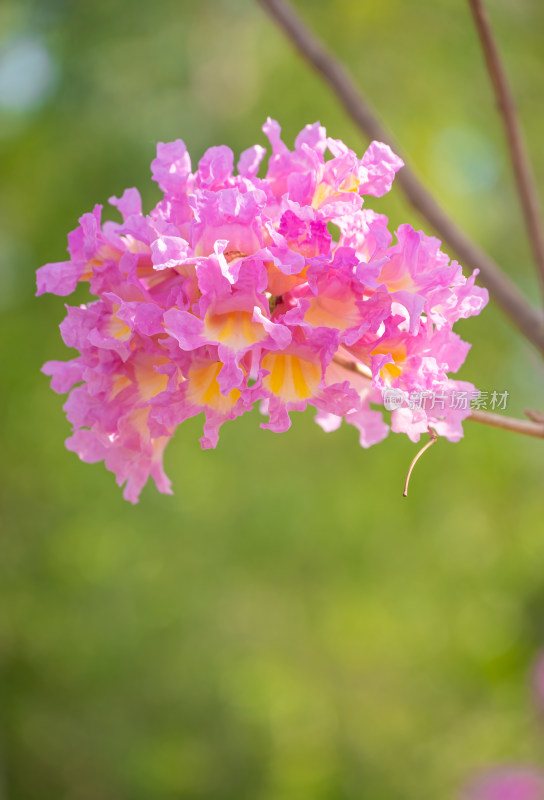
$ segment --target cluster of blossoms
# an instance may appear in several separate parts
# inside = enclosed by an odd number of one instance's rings
[[[291,150],[282,142],[279,124],[269,119],[263,128],[272,148],[265,177],[258,176],[265,149],[257,145],[241,153],[235,174],[233,153],[227,146],[209,148],[192,173],[190,157],[182,140],[159,145],[151,170],[165,197],[145,216],[136,188],[110,200],[122,215],[123,223],[101,222],[101,206],[80,218],[80,226],[68,236],[70,261],[44,265],[38,272],[38,293],[69,295],[80,281],[88,281],[96,301],[69,309],[60,329],[65,343],[81,354],[69,362],[48,362],[43,369],[57,392],[71,392],[64,408],[74,430],[66,445],[87,462],[103,460],[133,503],[150,474],[161,492],[171,491],[161,463],[164,449],[179,423],[204,411],[203,448],[216,447],[220,425],[248,411],[259,401],[268,420],[262,427],[281,433],[290,427],[290,412],[312,405],[317,411],[316,421],[326,432],[337,428],[343,419],[357,428],[364,447],[382,440],[389,430],[379,409],[386,388],[404,392],[407,401],[391,413],[391,428],[415,440],[430,427],[453,442],[462,436],[462,421],[471,411],[453,404],[431,409],[409,407],[410,392],[472,392],[473,385],[448,378],[463,363],[469,346],[451,331],[454,321],[480,312],[488,295],[440,250],[440,242],[404,224],[397,230],[395,244],[384,216],[362,207],[365,194],[379,197],[387,193],[402,162],[386,145],[374,141],[361,159],[340,141],[329,138],[318,123],[304,127]]]

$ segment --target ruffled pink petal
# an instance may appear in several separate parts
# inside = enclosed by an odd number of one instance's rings
[[[184,239],[180,237],[168,236],[162,236],[151,243],[151,256],[154,268],[158,270],[162,270],[172,268],[186,263],[190,252],[190,247],[188,242]]]
[[[266,149],[259,145],[255,145],[242,152],[239,160],[237,166],[238,173],[247,178],[251,178],[255,177],[259,169],[261,163],[266,153]]]
[[[214,186],[218,188],[223,186],[227,180],[232,176],[234,158],[232,150],[226,146],[210,147],[199,162],[198,171],[199,184],[203,187],[208,188]]]
[[[193,350],[198,348],[206,341],[203,335],[204,324],[203,321],[194,315],[186,311],[174,308],[165,312],[164,317],[165,330],[178,341],[180,347],[185,350]]]
[[[142,216],[142,203],[139,191],[135,188],[127,188],[124,192],[120,199],[114,196],[109,198],[109,202],[118,209],[122,216],[124,221],[126,221],[133,216]]]
[[[187,181],[191,171],[191,160],[183,141],[179,139],[173,142],[167,143],[159,142],[157,146],[157,156],[152,162],[151,166],[153,178],[164,192],[173,194],[185,192]]]
[[[46,264],[37,270],[37,296],[41,295],[45,293],[50,293],[62,296],[67,296],[73,292],[86,269],[86,262],[80,261],[65,261]]]
[[[390,191],[396,173],[405,163],[395,155],[389,146],[383,143],[373,141],[368,148],[363,157],[361,163],[365,175],[358,188],[360,194],[380,197]]]
[[[48,361],[42,366],[41,371],[46,375],[51,376],[51,388],[56,392],[61,394],[67,392],[77,383],[83,379],[84,365],[79,359],[75,359],[67,362],[55,361]]]

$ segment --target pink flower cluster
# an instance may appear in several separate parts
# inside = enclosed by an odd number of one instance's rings
[[[123,223],[101,222],[101,205],[81,217],[79,227],[68,236],[70,261],[44,265],[38,272],[38,293],[69,295],[80,281],[88,281],[95,301],[69,309],[60,331],[67,346],[77,348],[80,356],[68,362],[47,362],[43,368],[56,392],[71,392],[64,408],[74,430],[66,445],[87,462],[103,460],[133,503],[151,474],[161,492],[171,491],[161,463],[165,447],[179,423],[204,411],[203,448],[216,447],[220,425],[250,410],[258,400],[268,420],[262,427],[281,433],[290,427],[290,411],[303,411],[310,403],[317,411],[316,420],[326,432],[338,427],[342,419],[358,428],[363,447],[384,439],[388,430],[380,412],[369,405],[382,403],[383,390],[446,392],[475,388],[447,377],[462,365],[469,346],[451,331],[454,321],[480,312],[488,295],[440,250],[440,242],[405,224],[397,230],[395,244],[384,216],[362,207],[365,194],[379,197],[387,193],[402,162],[386,145],[374,141],[361,159],[340,141],[331,139],[318,123],[306,126],[297,136],[294,151],[283,144],[278,123],[269,119],[263,129],[273,149],[264,178],[258,175],[266,149],[257,145],[243,152],[234,171],[233,152],[225,145],[208,149],[192,173],[190,157],[182,140],[159,145],[151,170],[165,197],[145,216],[136,188],[110,201],[122,214]],[[430,426],[453,442],[462,436],[461,420],[471,412],[468,408],[412,409],[407,404],[391,412],[391,429],[407,433],[414,442]]]

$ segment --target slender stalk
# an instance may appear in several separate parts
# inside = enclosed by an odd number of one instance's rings
[[[517,189],[521,204],[526,227],[542,289],[544,296],[544,230],[538,196],[527,150],[515,103],[491,28],[486,10],[482,0],[468,0],[484,55],[489,75],[492,83],[499,112],[505,131]]]
[[[399,173],[396,179],[411,204],[432,226],[440,236],[466,265],[480,270],[481,282],[485,285],[496,302],[520,331],[540,352],[544,355],[544,315],[530,304],[517,287],[491,258],[464,234],[447,215],[421,183],[409,167],[405,166]],[[363,99],[352,78],[341,64],[333,57],[284,0],[258,0],[298,50],[331,87],[349,115],[366,136],[389,144],[394,150],[399,151],[391,137],[379,121],[368,103]]]
[[[437,435],[433,429],[429,427],[428,432],[430,436],[430,440],[419,450],[413,459],[410,465],[406,478],[403,492],[403,496],[406,497],[408,496],[408,489],[411,476],[413,470],[417,462],[421,457],[432,445],[436,443],[437,439]]]

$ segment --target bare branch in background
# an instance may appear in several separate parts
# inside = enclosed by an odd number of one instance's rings
[[[516,106],[499,54],[482,0],[469,0],[470,6],[493,87],[498,108],[505,131],[517,189],[521,203],[525,223],[540,281],[544,296],[544,230],[537,191],[523,134],[517,113]]]
[[[396,180],[403,190],[409,202],[432,226],[445,243],[449,246],[466,266],[480,269],[481,282],[485,285],[496,302],[520,331],[540,352],[544,355],[544,316],[539,309],[534,308],[510,279],[491,258],[462,232],[440,207],[409,167],[405,166],[398,174]],[[284,0],[258,0],[299,51],[331,87],[349,115],[367,137],[388,143],[397,153],[399,149],[360,93],[351,77],[342,65],[333,57]]]

